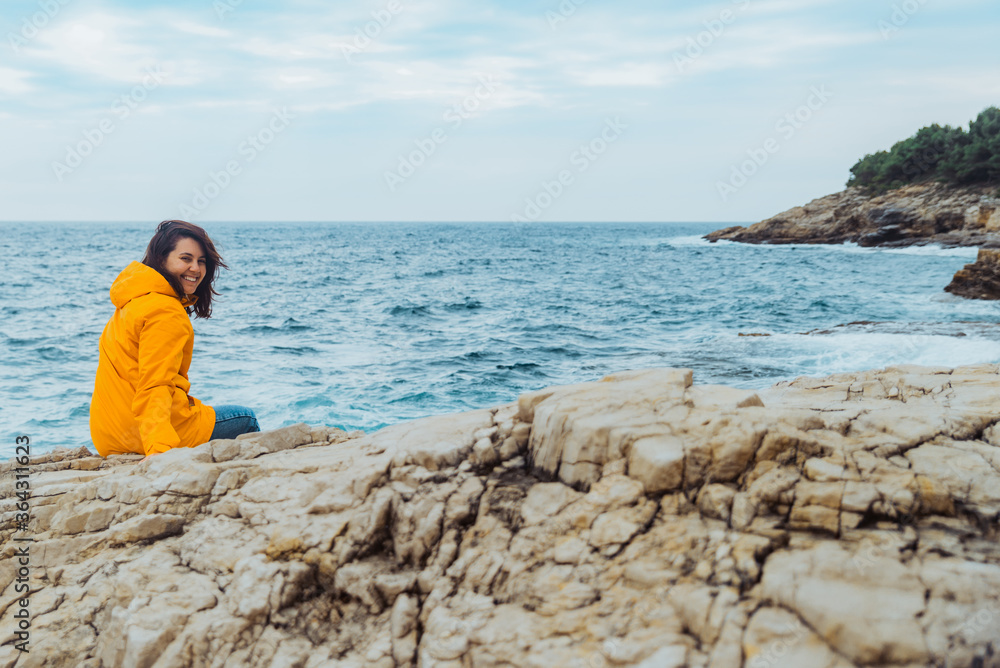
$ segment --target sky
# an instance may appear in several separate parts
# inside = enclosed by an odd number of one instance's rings
[[[1000,5],[994,0],[725,0],[720,2],[563,0],[531,1],[378,0],[353,2],[222,0],[4,0],[0,10],[0,221],[151,222],[177,217],[194,222],[239,221],[754,222],[843,188],[854,162],[933,123],[964,126],[987,106],[1000,105]]]

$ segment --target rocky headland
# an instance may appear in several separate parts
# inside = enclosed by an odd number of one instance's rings
[[[707,667],[1000,666],[1000,383],[997,364],[950,368],[904,367],[783,382],[758,392],[695,384],[689,369],[654,369],[613,374],[600,381],[528,392],[509,405],[407,422],[367,435],[302,424],[168,452],[140,463],[137,456],[99,458],[84,448],[49,453],[30,462],[30,519],[25,532],[17,529],[12,462],[2,466],[0,593],[0,666],[98,668],[417,666]],[[30,653],[13,646],[19,604],[17,537],[30,537]]]
[[[1000,202],[996,186],[956,186],[934,182],[908,185],[879,195],[868,195],[863,189],[854,187],[818,199],[747,227],[737,226],[715,231],[704,237],[710,241],[726,240],[759,244],[837,244],[852,242],[862,246],[901,247],[915,245],[936,244],[946,247],[971,246],[1000,248]]]

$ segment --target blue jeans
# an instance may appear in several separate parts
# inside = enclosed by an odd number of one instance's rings
[[[209,440],[222,439],[234,439],[241,434],[255,432],[259,432],[260,428],[253,409],[238,405],[221,405],[213,407],[216,414],[216,424]]]

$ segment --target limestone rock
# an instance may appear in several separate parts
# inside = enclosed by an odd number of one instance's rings
[[[630,451],[629,471],[632,476],[643,483],[646,492],[651,494],[675,490],[682,486],[684,474],[685,448],[678,437],[664,435],[641,438],[634,442]]]
[[[749,621],[743,641],[743,652],[749,665],[771,666],[775,668],[849,668],[853,665],[835,652],[794,614],[782,608],[764,607],[756,612]]]
[[[713,232],[704,237],[710,241],[727,240],[746,243],[783,244],[793,243],[836,244],[855,242],[862,246],[880,246],[895,247],[933,243],[947,247],[960,246],[997,246],[1000,242],[1000,203],[991,196],[996,187],[982,186],[955,187],[941,183],[924,183],[908,185],[877,196],[868,195],[860,188],[848,188],[842,192],[822,197],[747,227],[735,226]]]
[[[238,665],[309,668],[341,666],[690,666],[697,667],[1000,666],[1000,547],[995,526],[1000,516],[1000,368],[987,364],[951,369],[907,366],[783,382],[759,392],[695,385],[688,369],[654,369],[616,373],[600,381],[527,392],[515,404],[413,421],[367,435],[302,424],[155,456],[99,459],[84,448],[49,453],[32,461],[29,522],[19,526],[13,463],[0,466],[0,624],[14,629],[24,576],[30,589],[31,653],[21,656],[11,643],[0,646],[1,666],[206,668]],[[28,576],[19,575],[19,551],[30,534]]]
[[[950,284],[944,290],[958,296],[972,299],[995,300],[1000,299],[1000,251],[982,248],[978,252],[977,260],[956,272]]]

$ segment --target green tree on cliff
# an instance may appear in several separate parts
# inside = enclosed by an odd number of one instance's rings
[[[1000,183],[1000,108],[989,107],[970,123],[969,131],[936,124],[922,128],[911,137],[893,145],[889,151],[880,151],[865,156],[851,168],[847,186],[859,186],[875,192],[881,192],[908,184],[927,181],[942,181],[959,184]]]
[[[953,158],[946,166],[946,175],[956,183],[964,184],[1000,181],[1000,109],[991,107],[980,114],[978,118],[970,124],[969,132],[965,134],[959,148],[953,152]]]

